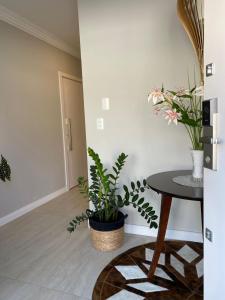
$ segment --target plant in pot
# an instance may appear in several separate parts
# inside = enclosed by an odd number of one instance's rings
[[[117,249],[122,245],[124,234],[124,221],[127,216],[121,212],[121,208],[131,205],[137,210],[150,226],[150,228],[158,228],[156,221],[158,218],[152,206],[144,199],[143,194],[148,187],[146,181],[146,180],[134,182],[131,182],[130,186],[124,185],[122,189],[118,186],[118,184],[120,173],[125,163],[127,156],[123,153],[120,154],[110,172],[104,167],[98,154],[92,149],[88,147],[88,153],[94,162],[94,164],[90,166],[90,171],[91,185],[89,186],[82,176],[78,180],[80,192],[86,196],[92,204],[92,208],[88,209],[81,215],[74,218],[69,224],[67,229],[70,233],[74,232],[78,225],[84,221],[89,220],[92,242],[95,248],[102,251],[109,251]]]
[[[193,162],[193,169],[192,176],[194,181],[202,181],[203,175],[203,146],[201,142],[202,130],[202,108],[203,86],[195,86],[192,88],[175,90],[177,91],[165,90],[162,86],[162,89],[158,88],[151,91],[148,97],[148,101],[152,101],[153,103],[154,110],[157,115],[162,115],[167,121],[168,119],[168,124],[173,123],[177,125],[179,123],[183,124],[185,127],[191,142],[192,146],[192,150],[191,150]]]
[[[1,155],[0,168],[0,180],[4,182],[12,180],[11,179],[11,170],[9,165],[6,159]]]

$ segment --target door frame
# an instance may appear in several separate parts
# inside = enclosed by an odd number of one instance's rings
[[[82,83],[82,82],[81,78],[76,77],[72,75],[59,71],[58,72],[59,85],[60,103],[61,115],[62,133],[62,137],[64,158],[64,162],[65,180],[66,190],[69,191],[69,162],[67,150],[66,145],[66,140],[65,129],[66,131],[65,124],[64,120],[65,118],[65,101],[63,91],[63,78],[64,78],[76,81],[77,82]]]

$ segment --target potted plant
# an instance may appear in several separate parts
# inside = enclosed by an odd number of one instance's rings
[[[9,182],[11,179],[11,170],[9,165],[6,159],[1,155],[0,168],[0,180],[2,180],[4,182],[8,180]]]
[[[162,87],[161,89],[158,88],[151,91],[148,97],[148,101],[153,101],[154,110],[157,115],[160,114],[167,120],[168,120],[168,124],[172,123],[176,124],[180,123],[184,125],[186,129],[192,145],[193,172],[192,175],[194,181],[202,181],[203,175],[203,146],[200,140],[202,133],[202,106],[203,86],[196,87],[196,86],[191,89],[181,89],[174,91],[166,90]]]
[[[129,187],[125,184],[121,190],[118,184],[120,173],[125,163],[127,156],[123,153],[120,154],[110,172],[104,167],[98,154],[92,149],[88,147],[88,154],[94,162],[94,164],[90,166],[90,173],[91,185],[89,186],[82,176],[78,180],[80,192],[86,196],[91,203],[91,208],[86,210],[83,214],[74,218],[69,224],[67,229],[71,234],[75,230],[80,223],[84,221],[89,220],[92,241],[95,248],[102,251],[109,251],[114,250],[120,247],[123,241],[124,231],[124,221],[127,216],[122,213],[120,209],[127,206],[131,205],[137,210],[150,226],[150,228],[157,228],[158,226],[156,222],[157,218],[152,206],[141,196],[148,188],[146,180],[134,182],[132,181]]]

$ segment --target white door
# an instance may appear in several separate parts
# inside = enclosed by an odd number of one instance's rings
[[[70,189],[77,185],[77,180],[79,176],[87,177],[87,166],[85,125],[84,110],[83,96],[82,87],[82,83],[80,80],[68,75],[64,74],[60,74],[61,78],[60,82],[61,88],[62,116],[63,120],[65,161],[66,167],[67,187]]]
[[[205,280],[204,287],[204,300],[225,300],[225,0],[205,0],[205,64],[215,63],[215,75],[205,78],[205,99],[218,98],[218,111],[219,115],[218,130],[218,135],[222,140],[222,144],[217,146],[218,163],[218,170],[216,171],[205,169],[204,173],[205,177],[205,190],[204,201],[205,227],[211,230],[213,234],[212,238],[212,242],[205,238],[204,257],[204,276]]]

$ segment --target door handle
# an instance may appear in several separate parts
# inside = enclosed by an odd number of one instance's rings
[[[219,118],[218,113],[218,103],[217,98],[213,98],[213,99],[204,100],[202,105],[203,115],[203,123],[202,121],[203,129],[203,136],[200,140],[201,143],[203,143],[204,155],[204,167],[215,171],[217,170],[217,145],[221,144],[222,142],[220,138],[218,138],[218,122]]]
[[[74,150],[72,148],[72,133],[71,120],[70,118],[66,118],[65,121],[67,129],[66,135],[68,139],[68,150],[70,151]]]

